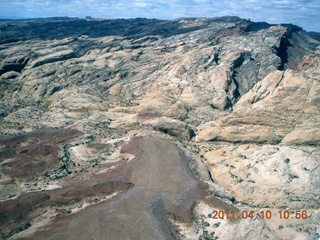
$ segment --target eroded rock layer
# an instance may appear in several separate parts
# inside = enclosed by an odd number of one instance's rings
[[[256,23],[235,17],[164,20],[133,19],[129,20],[73,19],[65,18],[0,22],[0,230],[2,239],[247,239],[319,239],[320,135],[320,52],[319,43],[299,27],[292,25],[270,25],[266,23]]]

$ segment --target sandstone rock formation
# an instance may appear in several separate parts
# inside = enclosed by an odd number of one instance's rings
[[[213,19],[199,18],[164,21],[143,19],[117,20],[55,18],[51,19],[0,22],[0,230],[2,239],[89,239],[267,239],[318,239],[320,235],[319,225],[320,147],[320,80],[319,42],[295,25],[274,25],[253,22],[235,17],[222,17]],[[234,212],[235,216],[213,218],[214,211]],[[284,218],[279,211],[290,211],[290,217]],[[266,218],[261,212],[270,211],[273,216]],[[251,210],[256,214],[251,218],[244,215]]]

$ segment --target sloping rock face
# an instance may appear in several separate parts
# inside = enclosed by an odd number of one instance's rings
[[[0,226],[2,239],[25,239],[217,239],[319,239],[320,135],[320,48],[318,42],[297,26],[256,23],[235,17],[210,18],[182,19],[168,21],[141,19],[122,20],[80,19],[61,18],[10,22],[0,22]]]

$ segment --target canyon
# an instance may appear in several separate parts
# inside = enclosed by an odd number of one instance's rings
[[[301,28],[290,24],[271,24],[226,16],[217,18],[186,18],[171,20],[143,19],[99,19],[57,18],[10,21],[0,21],[0,238],[5,239],[275,239],[319,239],[320,205],[319,197],[320,181],[320,42]],[[234,213],[218,217],[213,216],[215,211]],[[287,209],[290,215],[287,219],[280,214]],[[267,211],[273,215],[267,217],[261,214]]]

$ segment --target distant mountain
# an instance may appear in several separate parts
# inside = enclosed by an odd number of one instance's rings
[[[26,19],[24,18],[23,18],[15,16],[0,16],[0,21],[7,20],[13,20]]]
[[[320,41],[320,33],[318,32],[308,32],[308,35],[313,38],[317,40],[318,41]]]

